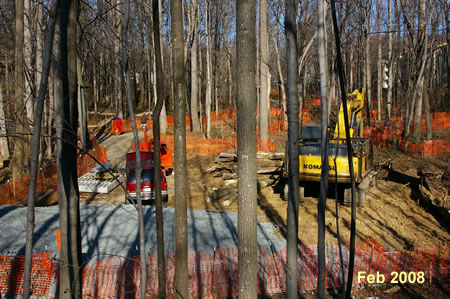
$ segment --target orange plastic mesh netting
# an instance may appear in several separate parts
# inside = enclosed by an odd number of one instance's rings
[[[0,186],[0,194],[4,194],[0,198],[0,204],[6,205],[15,203],[26,199],[28,195],[29,175],[27,175],[17,180],[9,180]],[[57,190],[57,170],[56,163],[46,168],[39,170],[37,175],[36,194],[44,192],[50,189]],[[90,156],[85,154],[77,156],[77,174],[80,176],[90,171],[94,167],[98,165]],[[97,140],[95,138],[91,139],[92,149],[88,152],[100,162],[104,162],[107,161],[106,148],[99,144]]]
[[[24,260],[24,256],[0,256],[0,294],[13,295],[23,295],[23,290]],[[35,296],[48,296],[50,289],[50,283],[54,274],[54,270],[53,261],[50,256],[50,253],[43,253],[39,254],[34,254],[32,258],[32,275],[31,273],[32,281],[32,294]]]

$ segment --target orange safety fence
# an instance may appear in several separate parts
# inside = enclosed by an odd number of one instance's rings
[[[355,286],[368,284],[368,275],[383,277],[385,283],[407,280],[411,283],[431,283],[433,278],[449,278],[448,265],[450,253],[447,243],[440,245],[427,245],[406,250],[394,251],[385,248],[373,239],[366,239],[356,244],[353,282]],[[188,251],[189,298],[237,298],[238,276],[238,247],[230,248],[215,248],[213,252]],[[88,262],[82,269],[82,298],[139,298],[141,272],[139,263],[140,257],[123,257],[115,256]],[[258,293],[269,297],[286,292],[286,267],[287,251],[285,246],[277,251],[258,246],[257,263]],[[49,253],[33,255],[32,280],[33,296],[54,297],[58,281],[59,263],[51,259]],[[12,296],[23,294],[23,274],[24,256],[0,256],[0,293]],[[315,290],[317,286],[317,275],[318,259],[317,244],[300,244],[297,253],[299,275],[297,284],[298,290]],[[339,248],[336,243],[330,243],[325,246],[326,263],[325,267],[326,275],[325,283],[327,288],[338,288],[345,285],[343,269],[348,263],[349,249],[348,245],[343,244],[343,261],[340,260]],[[147,293],[150,298],[157,298],[160,275],[157,270],[157,254],[148,254],[147,259],[147,272],[148,278]],[[174,253],[166,253],[167,270],[166,275],[166,290],[167,298],[174,298],[175,258]],[[407,273],[404,278],[400,273]]]
[[[282,119],[284,120],[273,120],[269,125],[269,134],[272,135],[281,132],[286,132],[288,128],[288,124],[287,120]],[[302,110],[302,126],[310,121],[310,117],[308,111],[308,109],[304,108]]]
[[[427,156],[446,155],[450,155],[450,140],[430,140],[423,143],[418,144],[414,144],[406,140],[401,140],[400,147],[403,151],[412,153],[425,155]]]
[[[210,121],[213,123],[218,121],[222,121],[227,122],[236,120],[236,113],[234,109],[222,109],[224,110],[214,111],[211,112]],[[119,134],[128,132],[132,132],[131,120],[127,119],[128,120],[112,120],[111,134]],[[271,118],[283,118],[285,115],[285,111],[281,108],[277,108],[271,107],[270,112]],[[303,108],[303,125],[310,120],[307,108]],[[171,115],[167,115],[167,123],[170,127],[174,125],[174,117]],[[142,129],[141,118],[136,118],[136,127],[138,131]],[[186,126],[191,126],[191,119],[188,114],[186,117]],[[152,129],[152,121],[150,118],[147,122],[147,129]],[[205,127],[206,125],[207,119],[205,115],[201,119]],[[286,125],[284,130],[288,130]],[[278,129],[279,132],[283,130]],[[275,122],[280,120],[274,120]]]
[[[222,152],[228,150],[237,150],[237,142],[236,135],[232,138],[206,138],[198,136],[186,136],[186,153],[192,153],[202,155],[218,155]],[[257,151],[276,151],[276,146],[269,141],[261,143],[261,141],[258,136],[257,143]],[[174,149],[174,135],[161,135],[161,140],[165,140],[164,141],[170,149]]]
[[[0,185],[0,194],[4,194],[0,199],[0,204],[13,204],[26,199],[28,195],[29,175],[27,175],[17,180],[10,179],[5,183]],[[54,164],[38,171],[37,175],[36,194],[44,192],[50,189],[57,190],[57,169],[56,164]],[[80,176],[90,171],[94,167],[98,165],[89,155],[84,154],[77,157],[77,174]],[[100,162],[107,162],[106,150],[105,147],[99,144],[95,138],[91,139],[92,148],[89,152],[89,154],[96,158]]]
[[[25,261],[25,256],[0,256],[0,296],[5,295],[12,296],[23,295],[24,259]],[[55,272],[55,267],[49,253],[42,253],[38,254],[33,254],[32,259],[31,279],[32,295],[34,296],[49,297],[51,282]]]
[[[372,141],[375,146],[384,147],[390,145],[398,145],[402,151],[429,156],[445,155],[450,154],[450,140],[431,140],[418,144],[414,144],[402,137],[403,129],[401,122],[392,122],[391,126],[374,125],[374,126],[364,128],[364,137],[368,137],[372,139]]]
[[[435,113],[431,113],[431,125],[433,130],[445,129],[450,128],[450,113],[448,112],[433,112]],[[426,125],[427,123],[425,115],[422,116],[422,120],[421,127],[423,132],[427,131],[426,130]],[[391,117],[391,121],[403,122],[404,120],[404,116],[399,116],[395,117]],[[378,115],[378,113],[377,109],[375,109],[371,111],[372,118],[376,118]],[[411,127],[410,125],[411,132],[413,129],[413,125],[414,127],[413,121],[411,121]],[[384,119],[385,117],[385,113],[383,112],[382,114]]]

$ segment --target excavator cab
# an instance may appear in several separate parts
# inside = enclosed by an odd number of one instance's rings
[[[348,95],[347,108],[349,117],[349,121],[351,141],[353,152],[353,165],[354,172],[353,176],[358,187],[358,196],[360,205],[364,205],[365,194],[368,184],[364,180],[370,177],[371,171],[373,167],[373,146],[370,138],[362,138],[363,126],[364,90],[356,90]],[[304,196],[305,188],[313,182],[320,182],[322,165],[321,160],[321,130],[320,126],[303,125],[300,129],[298,144],[299,148],[299,174],[300,184],[299,197],[301,201]],[[329,182],[340,184],[340,189],[344,189],[344,196],[343,203],[347,205],[349,196],[348,195],[351,182],[348,158],[348,151],[346,143],[344,112],[344,108],[341,104],[338,117],[338,121],[335,128],[329,129],[328,151],[329,169]],[[286,161],[284,174],[287,175],[288,150],[288,146],[286,146]],[[283,198],[287,200],[287,183]]]

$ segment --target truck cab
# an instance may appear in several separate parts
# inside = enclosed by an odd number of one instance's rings
[[[155,200],[154,178],[155,172],[153,160],[153,152],[141,152],[142,169],[141,174],[141,184],[140,189],[141,199],[143,203],[153,203]],[[126,155],[126,182],[125,203],[135,202],[137,200],[136,189],[137,182],[136,181],[136,152],[131,152]],[[161,193],[163,202],[167,202],[168,200],[167,181],[163,171],[160,168],[158,172],[161,177]]]

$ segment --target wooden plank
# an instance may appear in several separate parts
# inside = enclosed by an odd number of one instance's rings
[[[257,160],[257,164],[258,168],[273,167],[280,167],[284,165],[283,161],[279,160],[269,160],[266,159],[262,160]]]
[[[260,174],[267,174],[271,173],[280,172],[282,171],[282,168],[280,167],[268,167],[266,168],[262,168],[257,170],[257,173]]]

